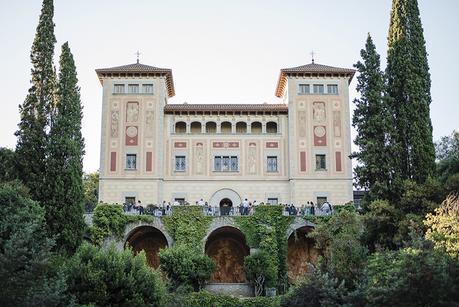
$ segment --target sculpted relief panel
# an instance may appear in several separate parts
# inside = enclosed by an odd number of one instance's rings
[[[111,111],[111,137],[115,138],[119,136],[119,111]]]
[[[313,105],[313,120],[318,123],[322,123],[325,122],[326,118],[326,114],[325,103],[323,102],[314,102]]]
[[[145,136],[148,137],[153,137],[154,133],[154,111],[149,111],[151,110],[147,111],[146,110],[145,119]]]
[[[126,122],[130,123],[137,122],[138,122],[139,116],[139,103],[137,102],[129,102],[127,103],[126,112]]]
[[[298,114],[298,123],[299,135],[301,138],[305,138],[306,136],[306,111],[299,111]]]
[[[339,111],[333,111],[333,122],[334,136],[337,137],[341,137],[341,112]]]
[[[205,164],[204,153],[204,147],[203,142],[197,142],[195,148],[195,155],[194,153],[195,159],[195,173],[200,175],[204,173],[204,169],[205,167],[204,162]]]
[[[249,142],[248,157],[248,170],[249,174],[256,174],[256,156],[257,152],[256,143],[252,142],[250,144]]]

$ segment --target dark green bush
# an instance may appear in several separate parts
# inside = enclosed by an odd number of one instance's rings
[[[159,254],[161,271],[165,272],[171,283],[172,289],[182,286],[190,286],[196,291],[200,290],[204,284],[210,277],[216,266],[212,259],[195,248],[187,245],[178,245],[176,246],[161,250]]]
[[[57,271],[50,260],[53,255],[51,251],[54,241],[47,237],[45,225],[45,211],[37,202],[29,199],[25,187],[17,183],[0,184],[0,306],[53,306],[62,304],[65,299],[63,293],[66,289],[64,276]]]
[[[367,283],[367,287],[366,292],[369,305],[376,306],[456,306],[459,301],[459,264],[442,252],[429,249],[422,249],[407,248],[397,251],[387,251],[379,253],[375,253],[369,257],[368,264],[366,269]]]
[[[327,274],[322,274],[319,272],[315,272],[308,275],[305,280],[304,280],[291,289],[291,291],[282,297],[280,306],[289,307],[298,307],[309,306],[313,307],[328,306],[340,306],[345,303],[346,289],[343,282],[340,283],[337,278],[332,278]]]
[[[131,250],[117,251],[113,245],[106,249],[100,248],[84,243],[77,251],[74,255],[65,265],[64,271],[68,277],[68,292],[75,300],[77,304],[89,305],[92,304],[99,306],[141,306],[152,305],[157,306],[163,303],[166,293],[166,289],[159,273],[148,266],[143,251],[134,257]]]
[[[246,275],[247,280],[252,283],[255,289],[255,295],[257,296],[261,295],[266,287],[272,287],[276,285],[277,277],[277,269],[275,261],[270,256],[266,251],[263,250],[249,256],[245,257],[244,262],[243,268]]]
[[[180,297],[180,300],[171,301],[165,306],[170,307],[174,306],[187,307],[197,307],[195,306],[204,307],[275,307],[279,306],[280,297],[275,297],[237,298],[232,296],[224,295],[219,295],[204,291],[194,292]]]

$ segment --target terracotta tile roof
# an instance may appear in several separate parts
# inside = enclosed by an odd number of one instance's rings
[[[95,69],[101,83],[102,85],[103,81],[102,78],[105,77],[115,76],[127,74],[144,74],[148,75],[153,74],[166,76],[166,82],[168,90],[168,96],[171,97],[175,95],[172,73],[171,69],[164,68],[160,68],[152,66],[139,63],[125,65],[108,68]]]
[[[270,104],[266,103],[262,104],[190,104],[184,103],[186,104],[167,104],[164,109],[165,112],[184,111],[225,111],[232,112],[247,111],[284,112],[288,112],[288,106],[284,104]]]
[[[275,95],[278,97],[282,96],[285,88],[287,76],[292,75],[296,75],[325,76],[341,76],[348,77],[350,82],[355,74],[355,70],[353,69],[335,67],[319,64],[313,63],[303,65],[301,66],[281,69],[277,87]]]

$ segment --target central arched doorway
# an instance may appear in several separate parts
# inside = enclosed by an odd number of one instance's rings
[[[288,253],[287,257],[288,267],[288,278],[290,282],[293,282],[307,273],[309,264],[315,265],[317,262],[318,254],[318,250],[314,246],[314,239],[307,237],[308,233],[314,228],[307,226],[299,228],[292,232],[288,239]]]
[[[233,206],[233,204],[231,200],[227,198],[225,198],[221,200],[219,205],[220,209],[221,215],[229,215],[231,210]]]
[[[237,206],[242,203],[241,202],[241,198],[238,193],[231,189],[225,188],[226,189],[221,189],[215,192],[212,196],[209,201],[209,204],[213,207],[219,207],[221,203],[224,199],[229,199],[227,200],[231,201],[232,206]]]
[[[249,256],[250,250],[246,243],[244,234],[237,228],[229,226],[225,226],[215,230],[209,235],[205,245],[205,253],[214,260],[217,266],[216,270],[211,277],[211,282],[216,283],[243,283],[247,281],[243,269],[244,257]]]
[[[143,250],[145,251],[147,262],[151,267],[156,268],[159,266],[159,257],[158,253],[160,249],[168,247],[167,239],[161,231],[154,227],[150,226],[141,226],[134,229],[129,235],[126,241],[125,247],[130,246],[135,254],[136,254]]]

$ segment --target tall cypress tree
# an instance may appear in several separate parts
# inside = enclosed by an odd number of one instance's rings
[[[15,134],[18,138],[16,149],[18,173],[20,178],[29,189],[33,199],[43,202],[45,200],[44,189],[44,176],[46,164],[47,130],[49,132],[49,124],[51,113],[55,104],[55,69],[53,64],[54,46],[56,41],[54,33],[54,25],[53,21],[54,9],[53,0],[44,0],[43,3],[40,17],[31,51],[31,61],[33,66],[31,72],[32,76],[31,85],[24,103],[19,107],[21,120],[18,125],[19,129]]]
[[[58,100],[55,113],[53,117],[49,140],[49,154],[47,165],[46,181],[48,190],[48,198],[45,204],[47,222],[50,234],[56,236],[56,245],[61,249],[72,253],[81,242],[84,225],[83,214],[83,205],[84,197],[82,164],[84,152],[84,142],[81,132],[82,108],[76,70],[73,57],[67,42],[62,47],[62,52],[60,58],[60,69],[58,87]]]
[[[431,101],[430,88],[431,84],[423,31],[418,8],[417,0],[393,0],[388,40],[388,53],[386,74],[388,82],[388,92],[390,108],[395,120],[395,128],[392,135],[394,154],[396,158],[395,168],[397,179],[411,179],[421,183],[434,173],[435,167],[435,151],[432,136],[432,126],[430,118],[430,105]]]
[[[390,188],[392,175],[391,168],[392,161],[389,149],[389,132],[391,128],[391,117],[388,111],[386,98],[384,96],[385,84],[383,73],[380,68],[380,57],[369,33],[364,48],[360,52],[363,62],[359,61],[354,65],[357,69],[359,73],[357,80],[357,90],[361,96],[354,100],[356,107],[352,120],[352,125],[356,128],[357,132],[355,143],[359,148],[359,152],[353,153],[353,157],[357,158],[359,164],[355,169],[357,184],[361,187],[370,190],[370,198],[375,199],[380,198],[385,199]]]

